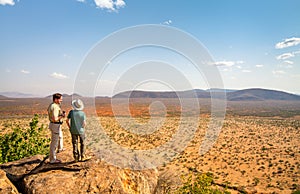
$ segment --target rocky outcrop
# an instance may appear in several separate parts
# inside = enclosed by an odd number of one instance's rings
[[[5,171],[1,170],[0,171],[0,193],[12,194],[16,194],[19,193],[17,189],[10,181],[7,177]]]
[[[132,193],[154,193],[158,182],[158,172],[156,169],[152,170],[136,171],[128,169],[122,169],[108,164],[95,157],[85,162],[72,162],[71,151],[66,151],[57,155],[64,162],[60,164],[50,164],[44,156],[39,155],[13,162],[4,164],[0,166],[4,175],[1,175],[5,178],[8,177],[16,186],[21,193],[123,193]],[[12,193],[18,193],[11,183]],[[2,190],[10,188],[9,186],[6,187],[2,186],[2,180],[1,182],[1,188]],[[9,193],[10,190],[5,190],[5,193]],[[7,185],[11,184],[7,179]]]

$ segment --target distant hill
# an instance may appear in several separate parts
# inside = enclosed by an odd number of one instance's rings
[[[295,100],[300,100],[300,96],[298,95],[296,95],[285,92],[280,91],[272,90],[257,88],[252,88],[254,89],[249,89],[241,90],[233,92],[227,94],[227,99],[231,101],[254,101],[273,100],[290,100],[288,101]]]
[[[256,101],[275,100],[296,101],[300,100],[300,95],[297,95],[281,91],[266,89],[258,88],[244,89],[242,90],[224,89],[213,88],[205,90],[198,89],[174,92],[175,91],[142,91],[138,90],[121,92],[113,96],[112,98],[173,98],[211,98],[211,92],[214,92],[214,98],[221,98],[223,94],[220,92],[225,92],[228,101]],[[26,94],[15,92],[0,92],[0,99],[15,98],[39,98],[31,94]],[[73,93],[75,94],[63,94],[64,99],[81,98],[85,98],[79,94]],[[97,96],[96,99],[110,98],[106,97]],[[44,98],[52,99],[52,94]]]
[[[122,92],[118,94],[113,96],[113,98],[146,98],[177,98],[177,96],[175,92],[162,92],[144,91],[125,91],[127,92]]]
[[[30,94],[23,93],[17,92],[0,92],[0,95],[10,98],[32,98],[41,97],[41,96]]]
[[[8,98],[8,97],[1,95],[0,94],[0,99],[3,99],[1,100],[6,99]]]
[[[214,88],[210,88],[212,89],[208,89],[204,91],[211,92],[209,91],[216,92],[224,92],[225,91],[227,93],[237,91],[239,90],[229,89],[224,89]]]
[[[78,94],[75,93],[73,94],[68,95],[70,94],[63,94],[63,97],[68,97],[77,98],[81,98],[82,96]]]
[[[113,98],[156,98],[179,98],[177,97],[186,98],[208,98],[210,97],[210,93],[205,91],[206,90],[194,89],[196,90],[181,91],[177,92],[149,91],[140,91],[134,90],[136,91],[130,91],[122,92],[113,96]]]
[[[251,89],[239,90],[217,89],[213,89],[203,90],[199,89],[183,91],[175,92],[148,91],[128,91],[122,92],[113,96],[113,98],[170,98],[178,98],[179,96],[182,98],[211,98],[210,90],[211,91],[216,93],[224,91],[226,92],[227,100],[232,101],[253,101],[276,100],[286,100],[291,101],[296,100],[300,100],[300,96],[298,95],[288,93],[280,91],[264,89],[256,88]],[[217,93],[215,98],[219,98]]]
[[[82,96],[78,94],[74,93],[75,94],[62,94],[63,98],[68,98],[72,97],[75,98],[81,98]],[[44,98],[52,98],[52,96],[53,94],[49,95]]]

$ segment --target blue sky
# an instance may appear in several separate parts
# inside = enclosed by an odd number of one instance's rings
[[[148,1],[118,0],[46,0],[42,1],[24,0],[0,0],[0,92],[8,92],[15,91],[43,96],[51,94],[55,92],[72,93],[75,79],[82,62],[87,54],[97,43],[110,34],[118,30],[136,25],[151,24],[165,25],[177,28],[188,33],[200,41],[211,54],[222,77],[225,88],[235,89],[254,88],[263,88],[280,90],[300,94],[299,82],[300,78],[300,0],[272,0],[260,1],[256,0],[246,1],[230,0],[226,1],[216,0],[209,1],[195,0],[191,1],[157,0]],[[111,95],[111,89],[125,70],[124,66],[129,65],[129,57],[134,57],[141,52],[137,51],[120,58],[106,73],[102,81],[101,87],[96,88],[96,95]],[[207,89],[207,85],[202,83],[202,79],[197,80],[197,74],[184,73],[189,75],[195,88]],[[187,64],[181,63],[180,71],[190,71]],[[166,54],[169,62],[175,61],[172,54]],[[153,58],[164,57],[154,52]],[[149,85],[140,89],[152,89]]]

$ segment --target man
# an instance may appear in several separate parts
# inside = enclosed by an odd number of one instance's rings
[[[62,122],[62,120],[65,116],[65,115],[61,110],[60,103],[61,105],[62,99],[62,95],[59,93],[55,93],[57,94],[53,94],[53,102],[49,105],[48,109],[48,113],[49,121],[50,121],[49,128],[51,131],[50,155],[49,153],[50,160],[50,163],[61,163],[61,161],[56,158],[56,151],[57,147],[59,152],[63,150],[63,138],[61,126]]]

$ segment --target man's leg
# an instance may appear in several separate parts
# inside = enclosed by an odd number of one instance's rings
[[[50,163],[55,162],[56,160],[56,149],[58,145],[59,137],[59,133],[52,132],[54,131],[52,129],[51,131],[51,138],[50,149],[50,153],[49,155],[50,159]]]
[[[63,150],[63,133],[60,125],[59,134],[59,139],[58,148],[58,152],[64,151]]]

